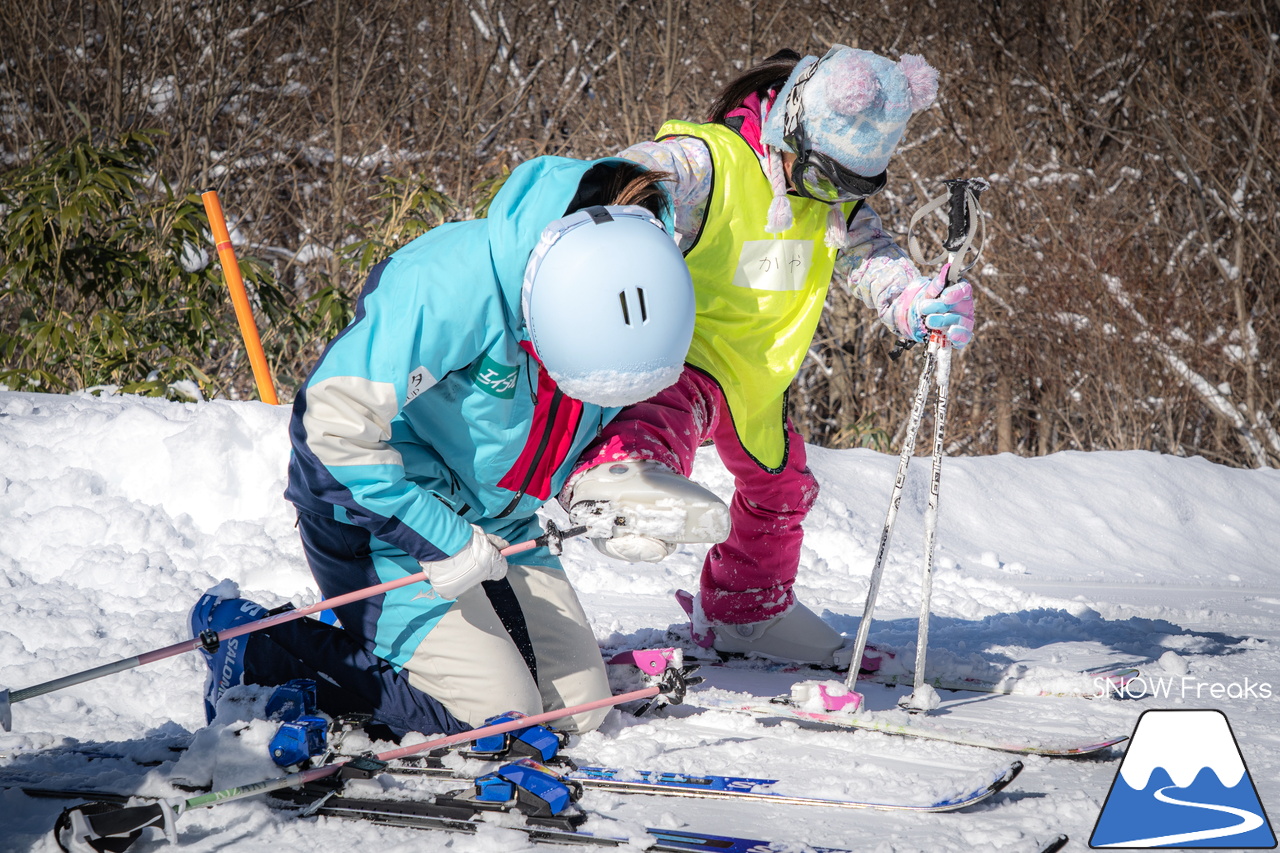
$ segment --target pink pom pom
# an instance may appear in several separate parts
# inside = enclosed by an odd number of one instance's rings
[[[912,110],[918,112],[930,106],[936,98],[938,86],[938,72],[920,56],[907,54],[902,57],[899,64],[907,80],[910,93]]]
[[[874,71],[866,61],[849,51],[843,56],[836,73],[829,78],[825,91],[827,106],[834,112],[847,116],[856,115],[872,105],[880,91],[879,81]]]

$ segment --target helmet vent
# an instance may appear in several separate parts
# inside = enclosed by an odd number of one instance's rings
[[[625,291],[620,291],[618,295],[620,300],[624,319],[624,325],[631,326],[630,312],[626,297]]]
[[[640,317],[640,325],[644,325],[648,323],[647,305],[643,288],[636,287],[636,291],[638,298]],[[627,295],[625,290],[619,292],[618,296],[623,311],[624,324],[628,326],[632,325],[631,309]]]

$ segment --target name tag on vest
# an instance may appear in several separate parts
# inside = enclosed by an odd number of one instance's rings
[[[814,247],[813,241],[805,240],[773,239],[767,240],[744,241],[738,264],[733,280],[733,285],[749,289],[775,291],[799,291],[804,289],[812,262]]]

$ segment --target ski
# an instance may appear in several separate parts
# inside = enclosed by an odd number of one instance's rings
[[[512,813],[502,810],[486,810],[462,800],[445,797],[419,801],[361,799],[304,789],[300,791],[275,792],[272,803],[303,817],[321,816],[364,821],[395,827],[473,834],[488,825],[523,832],[532,842],[604,848],[635,846],[636,838],[589,832],[552,820],[544,824],[535,817],[523,823],[505,818]],[[675,852],[706,850],[722,853],[769,853],[776,850],[792,853],[852,853],[843,849],[692,832],[683,830],[646,827],[643,831],[652,841],[645,850]],[[49,799],[84,800],[120,805],[138,801],[142,798],[89,789],[27,787],[20,789],[29,797]],[[501,815],[499,820],[486,819],[488,815]]]
[[[946,675],[927,676],[923,682],[939,690],[966,691],[1004,695],[1019,695],[1052,698],[1079,698],[1092,699],[1111,693],[1118,693],[1141,674],[1139,669],[1128,666],[1091,673],[1075,673],[1070,679],[1074,685],[1062,686],[1063,676],[1050,677],[1050,686],[1037,686],[1035,677],[1027,674],[1007,675],[991,680],[974,677]],[[859,679],[887,686],[914,686],[913,673],[892,673],[878,671],[870,674],[860,674]]]
[[[804,806],[894,812],[955,812],[980,803],[1007,788],[1023,769],[1021,762],[1016,761],[1000,768],[978,784],[926,803],[898,803],[835,797],[813,797],[769,791],[778,780],[713,774],[679,774],[650,770],[631,771],[610,767],[578,766],[562,774],[585,788],[620,794],[650,795],[691,799],[718,799],[781,804],[785,806]],[[383,770],[389,775],[461,780],[467,779],[442,763],[443,753],[391,763]],[[52,781],[52,774],[37,774],[0,775],[0,788],[23,788],[37,781]],[[156,763],[142,762],[139,767],[154,767]],[[328,758],[349,757],[332,752]],[[125,758],[102,753],[103,758]],[[95,757],[95,753],[81,751],[87,757]]]
[[[812,796],[798,796],[764,790],[776,784],[777,780],[707,774],[680,774],[646,770],[628,771],[605,767],[579,766],[564,773],[565,777],[587,788],[622,794],[653,795],[686,798],[765,802],[779,804],[835,808],[909,812],[947,812],[961,810],[982,802],[1008,786],[1023,769],[1022,763],[1015,760],[975,786],[953,795],[922,804],[895,803]],[[416,776],[432,778],[460,778],[444,765],[437,754],[390,765],[385,772],[398,776]]]
[[[330,796],[326,799],[312,801],[309,809],[305,796],[295,799],[291,805],[295,812],[343,819],[368,821],[388,826],[472,834],[491,822],[483,820],[475,811],[457,810],[456,806],[445,807],[433,803],[363,799]],[[722,853],[767,853],[784,850],[791,853],[848,853],[838,848],[806,846],[670,829],[645,828],[645,832],[654,842],[644,849],[672,853],[706,850]],[[532,842],[602,848],[620,847],[635,843],[635,839],[589,833],[579,830],[503,822],[501,828],[522,831]],[[123,805],[131,800],[128,796],[91,790],[28,787],[23,789],[29,797],[70,800],[81,799]],[[1034,853],[1058,853],[1070,841],[1067,835],[1061,833],[1045,844],[1038,844]]]
[[[936,689],[1023,696],[1095,698],[1121,694],[1125,686],[1141,675],[1139,669],[1129,664],[1111,665],[1094,670],[1061,670],[1040,665],[1011,664],[1002,668],[997,664],[984,662],[985,674],[957,672],[926,673],[925,682]],[[671,627],[667,633],[667,638],[681,649],[685,662],[708,666],[723,666],[761,671],[802,673],[811,670],[818,679],[832,677],[825,673],[837,672],[843,678],[846,669],[776,661],[749,655],[712,651],[693,644],[687,632],[682,634]],[[858,679],[888,686],[914,686],[914,673],[905,671],[897,661],[897,651],[890,647],[869,645],[864,653]],[[694,599],[693,594],[679,589],[674,597],[686,615],[691,617]],[[975,665],[970,661],[961,661],[970,670]],[[617,655],[606,652],[607,659]]]
[[[563,775],[586,788],[621,794],[768,803],[841,809],[928,813],[959,811],[985,801],[1009,785],[1023,769],[1022,762],[1013,761],[971,787],[959,790],[955,794],[919,804],[854,800],[841,797],[799,796],[767,790],[778,780],[713,774],[687,774],[645,770],[634,771],[598,766],[578,766],[565,770]],[[383,772],[396,777],[466,780],[443,763],[444,752],[390,762]],[[41,782],[47,783],[61,777],[54,774],[29,771],[0,775],[0,788],[22,788]],[[76,752],[90,759],[130,760],[124,756],[82,750]],[[136,762],[139,768],[153,769],[158,762]],[[354,757],[331,752],[326,761]]]
[[[926,677],[925,683],[939,690],[960,691],[1001,695],[1016,695],[1050,698],[1098,698],[1107,694],[1121,693],[1126,686],[1140,675],[1140,670],[1131,666],[1120,666],[1112,669],[1048,676],[1037,686],[1037,676],[1028,673],[1010,674],[992,679],[943,673]],[[803,674],[810,673],[812,679],[826,679],[845,674],[837,669],[769,660],[764,658],[717,652],[715,657],[707,657],[707,650],[699,649],[695,652],[682,647],[684,663],[704,667],[718,667],[751,671]],[[892,687],[912,687],[914,675],[909,672],[890,672],[882,668],[874,671],[863,668],[859,675],[859,682],[869,682]],[[882,649],[869,649],[865,661],[872,653],[894,657],[893,653]]]
[[[787,719],[840,728],[872,731],[886,734],[944,742],[1019,754],[1052,757],[1084,756],[1100,752],[1128,740],[1128,735],[1121,735],[1095,740],[1069,741],[1042,741],[987,738],[979,734],[931,725],[928,717],[922,718],[894,712],[875,712],[861,713],[814,711],[800,707],[784,696],[767,700],[747,701],[698,697],[700,706],[708,709],[740,711],[761,717]]]
[[[1056,756],[1076,756],[1096,753],[1126,741],[1129,736],[1053,735],[1023,733],[1021,725],[1003,735],[983,735],[985,719],[940,722],[937,715],[913,715],[897,709],[881,711],[847,710],[830,711],[793,701],[789,695],[776,695],[776,685],[796,686],[797,682],[789,677],[796,673],[786,671],[711,667],[703,680],[703,688],[686,696],[688,703],[707,709],[743,712],[762,717],[788,719],[841,728],[865,730],[1027,755]],[[658,677],[668,669],[686,668],[681,648],[627,651],[610,659],[611,664],[636,666],[646,678]],[[749,676],[746,683],[729,683],[735,675]],[[1006,701],[1039,701],[1029,697],[1009,696]],[[944,711],[966,703],[962,696]]]

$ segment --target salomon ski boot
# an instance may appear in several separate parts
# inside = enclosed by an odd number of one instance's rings
[[[269,611],[254,602],[238,598],[223,598],[210,591],[201,597],[191,611],[190,619],[192,634],[204,642],[203,650],[209,670],[204,693],[206,720],[210,724],[215,717],[217,701],[228,688],[242,683],[244,672],[244,653],[249,637],[244,635],[220,642],[216,637],[219,632],[266,616]]]

